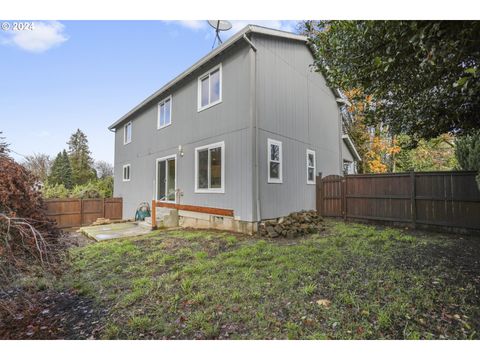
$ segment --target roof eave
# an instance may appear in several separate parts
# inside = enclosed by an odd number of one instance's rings
[[[348,147],[352,150],[353,154],[357,161],[361,161],[361,158],[353,142],[349,136],[345,134],[343,136],[342,134],[342,139],[346,142]]]

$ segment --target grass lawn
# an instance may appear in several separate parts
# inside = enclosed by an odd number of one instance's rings
[[[188,230],[156,231],[141,237],[106,241],[71,250],[72,267],[62,280],[62,287],[74,287],[83,295],[94,297],[99,306],[109,309],[101,335],[105,338],[230,339],[377,339],[381,338],[400,339],[442,338],[465,339],[480,337],[480,239],[428,233],[410,233],[395,229],[332,221],[328,221],[325,233],[298,240],[266,240],[223,232]]]

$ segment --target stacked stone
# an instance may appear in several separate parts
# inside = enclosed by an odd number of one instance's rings
[[[285,217],[264,221],[259,224],[259,235],[271,238],[279,238],[277,237],[293,238],[310,234],[317,233],[324,230],[323,218],[314,211],[307,211],[295,212]]]

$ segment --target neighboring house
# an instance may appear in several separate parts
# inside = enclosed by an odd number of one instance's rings
[[[343,164],[343,174],[348,175],[357,174],[357,162],[361,160],[361,158],[356,149],[352,140],[347,134],[343,134],[342,137],[343,142],[342,146]]]
[[[348,175],[357,174],[357,165],[361,158],[353,142],[349,136],[346,130],[347,127],[352,124],[354,120],[351,114],[346,108],[351,105],[346,95],[340,90],[336,88],[335,92],[337,96],[338,96],[336,100],[340,107],[340,111],[342,115],[342,136],[343,142],[342,146],[343,162],[343,174]]]
[[[294,211],[316,209],[316,175],[343,174],[345,160],[356,158],[354,146],[349,147],[342,136],[342,116],[334,92],[327,86],[323,77],[311,67],[314,60],[305,36],[251,25],[243,29],[141,103],[109,127],[115,130],[115,176],[114,195],[123,198],[124,218],[132,218],[138,205],[142,202],[154,199],[172,203],[188,205],[196,211],[179,211],[181,216],[201,219],[205,221],[224,221],[221,217],[202,214],[201,207],[233,210],[233,218],[228,219],[254,229],[257,221],[284,216]]]

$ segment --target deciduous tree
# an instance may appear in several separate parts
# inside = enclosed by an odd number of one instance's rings
[[[309,35],[316,58],[316,68],[324,74],[330,86],[344,90],[353,89],[361,89],[360,95],[366,94],[372,97],[371,105],[362,110],[368,125],[382,124],[387,125],[393,134],[409,134],[413,143],[423,138],[430,139],[449,132],[468,132],[480,127],[480,68],[480,21],[307,21],[304,26],[304,31]]]
[[[444,134],[436,138],[428,140],[421,140],[416,144],[412,144],[410,137],[407,135],[401,135],[397,137],[397,142],[400,148],[399,153],[395,156],[396,164],[396,171],[445,171],[454,170],[457,166],[457,161],[455,155],[455,138],[450,134]]]
[[[23,166],[36,176],[41,182],[45,182],[49,174],[52,163],[50,156],[46,154],[39,153],[35,153],[32,155],[26,156],[26,160],[24,161]]]
[[[95,169],[97,173],[98,178],[103,179],[114,176],[113,175],[113,166],[109,163],[105,161],[101,160],[95,162]]]

